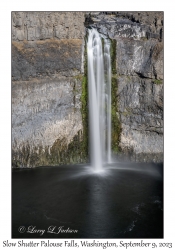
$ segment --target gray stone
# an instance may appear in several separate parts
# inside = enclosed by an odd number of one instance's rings
[[[119,111],[121,122],[122,130],[121,137],[120,146],[124,152],[126,151],[132,153],[132,157],[139,154],[139,158],[141,161],[141,153],[144,153],[144,161],[150,161],[153,154],[154,158],[160,161],[164,160],[163,159],[163,98],[163,85],[154,83],[152,80],[146,79],[141,79],[138,77],[130,77],[124,76],[118,78],[118,89]],[[155,157],[157,153],[160,157],[156,158]]]
[[[115,32],[111,32],[112,37],[110,38],[114,38],[115,34],[118,36],[123,37],[133,37],[137,38],[146,36],[150,38],[162,39],[163,25],[163,12],[159,11],[151,11],[133,12],[131,11],[127,12],[116,11],[112,12],[87,12],[86,15],[86,20],[85,24],[86,26],[90,25],[94,25],[100,29],[103,29],[103,34],[106,27],[110,30],[112,29]],[[142,34],[140,33],[143,32]]]
[[[81,105],[80,101],[81,91],[81,81],[74,79],[71,77],[60,77],[53,80],[38,80],[14,82],[12,86],[12,140],[13,162],[19,162],[20,166],[26,166],[30,167],[40,165],[42,164],[41,159],[38,160],[41,156],[40,150],[51,152],[56,140],[63,142],[57,149],[60,154],[65,150],[72,141],[75,135],[77,135],[82,129]],[[29,149],[27,150],[28,158],[26,161],[26,155],[21,154],[26,147]],[[69,163],[70,159],[68,155],[64,158],[64,163]],[[35,158],[31,164],[30,158]],[[53,162],[54,164],[58,164],[60,162]],[[47,164],[46,159],[43,163]]]
[[[34,77],[41,77],[50,76],[55,74],[59,74],[67,76],[73,76],[81,73],[82,56],[82,40],[77,39],[61,40],[49,39],[49,40],[29,42],[12,42],[12,51],[13,55],[12,60],[12,80],[16,81],[17,80],[26,80],[30,79]]]
[[[84,19],[84,13],[80,12],[12,12],[12,158],[13,166],[20,167],[31,167],[43,165],[50,165],[67,164],[75,162],[81,162],[85,160],[81,143],[83,139],[82,134],[83,132],[80,96],[81,98],[82,62],[84,27],[83,23]]]
[[[60,39],[82,39],[84,36],[84,12],[12,12],[12,41],[19,41],[24,40],[33,41],[53,38]],[[21,33],[25,35],[19,37],[19,30],[21,30]]]

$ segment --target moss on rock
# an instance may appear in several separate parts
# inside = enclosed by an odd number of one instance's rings
[[[153,82],[158,85],[163,83],[163,81],[158,79],[154,79]]]
[[[87,159],[87,161],[89,157],[88,154],[88,147],[89,143],[88,138],[88,77],[87,60],[87,44],[86,39],[85,37],[85,41],[84,58],[84,75],[82,79],[82,88],[81,101],[82,105],[81,110],[82,117],[83,129],[83,134],[82,147],[82,151],[83,157]]]
[[[115,152],[119,152],[120,150],[119,144],[120,140],[121,130],[121,125],[118,113],[118,101],[117,97],[118,87],[117,70],[116,59],[117,45],[116,40],[112,40],[111,38],[111,69],[112,73],[111,84],[111,126],[112,124],[111,133],[111,143],[112,151]]]

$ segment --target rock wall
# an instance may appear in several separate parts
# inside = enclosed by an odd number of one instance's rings
[[[12,12],[12,163],[14,167],[32,167],[42,165],[55,165],[73,162],[81,162],[86,160],[86,155],[82,146],[83,136],[82,116],[81,111],[82,76],[83,72],[82,61],[84,37],[84,13],[78,12]]]
[[[163,32],[163,12],[94,12],[90,13],[76,12],[12,12],[12,161],[13,167],[31,167],[45,165],[54,165],[88,161],[87,144],[87,110],[87,78],[83,76],[84,72],[84,40],[86,28],[94,27],[115,42],[115,66],[112,83],[115,90],[113,94],[117,98],[114,116],[118,117],[115,124],[117,144],[112,146],[120,150],[120,155],[125,155],[136,161],[151,161],[159,162],[163,160]]]
[[[117,86],[118,112],[121,128],[120,138],[118,142],[121,151],[123,155],[128,155],[133,161],[159,162],[163,162],[163,41],[163,12],[96,12],[96,13],[86,13],[86,28],[94,27],[101,33],[116,41],[116,70]]]

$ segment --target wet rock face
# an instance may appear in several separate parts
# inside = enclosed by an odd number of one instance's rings
[[[118,101],[118,114],[120,118],[121,126],[120,144],[121,152],[125,155],[129,155],[131,159],[136,161],[159,162],[163,162],[163,44],[162,40],[163,28],[163,12],[96,12],[96,13],[86,13],[86,27],[93,27],[103,34],[110,37],[111,39],[115,39],[117,43],[116,52],[117,59],[116,64],[116,68],[118,84],[118,91],[117,95]]]

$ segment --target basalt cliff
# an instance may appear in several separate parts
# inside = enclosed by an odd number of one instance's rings
[[[163,162],[163,12],[59,12],[12,12],[12,167],[29,167],[75,163],[89,162],[88,147],[88,113],[87,70],[86,63],[87,59],[86,46],[87,29],[94,27],[101,33],[110,38],[113,45],[112,49],[113,71],[113,93],[115,112],[117,119],[116,129],[113,135],[116,139],[113,146],[116,155],[120,158],[128,158],[133,161],[148,162]]]

